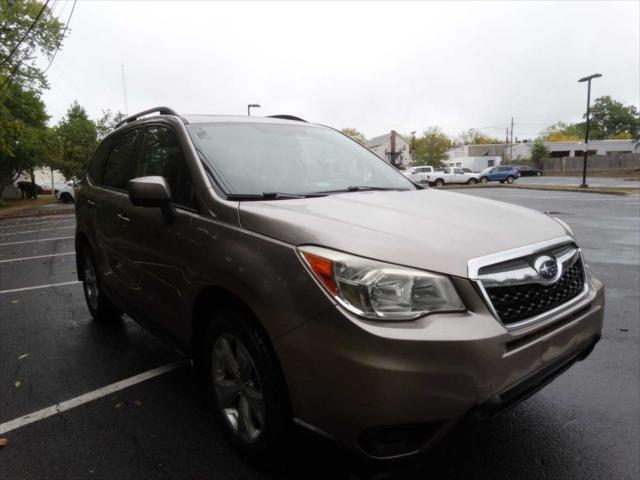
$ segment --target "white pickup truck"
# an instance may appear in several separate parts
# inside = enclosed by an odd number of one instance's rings
[[[428,183],[428,175],[434,173],[435,170],[433,166],[424,165],[420,166],[415,166],[402,173],[415,183]]]
[[[440,186],[448,183],[465,184],[475,184],[481,182],[480,175],[475,173],[467,173],[462,168],[454,167],[445,167],[447,168],[437,169],[433,172],[428,174],[426,180],[431,185]]]

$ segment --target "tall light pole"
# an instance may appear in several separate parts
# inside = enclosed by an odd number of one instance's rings
[[[578,82],[588,82],[587,101],[586,119],[585,136],[584,158],[583,163],[583,175],[582,184],[579,186],[582,188],[587,188],[586,179],[587,166],[588,146],[589,131],[590,121],[590,101],[591,81],[592,79],[602,77],[602,75],[598,73],[581,78]]]
[[[412,136],[412,143],[411,147],[412,157],[412,164],[415,164],[415,135],[416,131],[411,131],[413,132],[410,132]]]
[[[258,104],[250,104],[246,106],[248,107],[247,108],[248,116],[252,115],[251,114],[251,108],[258,108],[262,107]]]

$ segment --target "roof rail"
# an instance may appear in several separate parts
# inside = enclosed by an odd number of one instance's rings
[[[275,118],[289,120],[298,121],[308,123],[307,121],[303,119],[296,116],[285,114],[280,114],[276,115],[271,115],[266,117],[269,118]]]
[[[174,110],[167,107],[162,107],[157,107],[146,110],[127,117],[118,123],[115,127],[116,129],[126,124],[137,120],[141,117],[153,113],[158,113],[161,115],[172,115],[179,116]]]

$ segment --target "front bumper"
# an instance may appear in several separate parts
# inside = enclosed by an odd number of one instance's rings
[[[589,352],[599,337],[603,323],[604,291],[603,284],[591,276],[589,293],[573,313],[522,332],[509,332],[493,317],[468,280],[455,279],[456,288],[469,308],[464,314],[430,315],[412,322],[380,323],[363,321],[336,307],[277,339],[274,344],[286,378],[295,416],[298,422],[323,433],[370,457],[385,458],[409,454],[429,448],[464,418],[490,415],[516,404],[545,384],[575,361]],[[410,439],[403,444],[403,436]]]

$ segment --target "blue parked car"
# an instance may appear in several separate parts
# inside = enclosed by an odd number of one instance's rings
[[[506,182],[510,184],[514,182],[520,175],[517,166],[497,166],[493,167],[490,167],[484,170],[479,173],[481,183],[485,184],[489,181],[499,181],[501,184]]]

